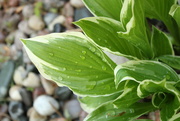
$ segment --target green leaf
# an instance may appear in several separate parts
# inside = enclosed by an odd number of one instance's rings
[[[109,103],[105,104],[94,111],[88,115],[85,119],[85,121],[134,121],[134,119],[136,119],[142,115],[147,113],[155,109],[152,105],[151,103],[136,103],[132,105],[127,108],[114,108],[114,107],[110,101]]]
[[[148,36],[146,32],[145,19],[143,7],[143,1],[141,0],[125,0],[121,12],[121,21],[125,29],[125,31],[122,31],[118,32],[119,36],[120,37],[125,39],[129,41],[129,43],[130,43],[138,48],[142,51],[143,55],[144,56],[151,59],[153,55],[149,42]]]
[[[56,33],[38,37],[27,39],[21,39],[29,56],[32,61],[38,69],[41,74],[46,78],[55,81],[59,85],[63,86],[67,86],[73,90],[77,94],[85,96],[110,95],[117,92],[122,90],[120,89],[116,90],[114,82],[113,70],[115,65],[99,48],[89,42],[87,38],[81,33],[77,32],[73,32],[69,33]]]
[[[92,97],[86,96],[88,97],[79,98],[80,103],[82,108],[87,112],[89,113],[96,109],[105,103],[107,103],[107,102],[115,100],[122,92],[123,91],[116,93],[108,96],[104,96]]]
[[[170,119],[171,117],[177,113],[180,108],[180,94],[179,90],[175,88],[173,84],[166,81],[166,80],[159,81],[147,80],[143,80],[138,87],[138,95],[143,98],[144,97],[146,97],[151,94],[154,94],[152,100],[152,104],[156,107],[160,109],[161,113],[161,119],[162,121],[166,121]]]
[[[179,37],[178,32],[178,28],[176,23],[169,14],[170,9],[172,5],[177,4],[177,0],[144,0],[145,5],[144,3],[145,14],[146,12],[145,16],[152,19],[153,17],[153,19],[157,19],[163,21],[168,29],[175,39],[176,40],[178,40]]]
[[[175,82],[179,81],[179,78],[177,74],[173,69],[168,66],[164,64],[159,62],[153,61],[141,60],[143,61],[130,61],[123,64],[119,65],[116,67],[114,72],[115,74],[115,83],[118,88],[119,84],[126,80],[133,80],[139,83],[144,80],[148,79],[151,80],[155,80],[160,81],[166,78],[168,82],[169,81],[175,81]]]
[[[164,33],[156,28],[154,27],[153,27],[152,42],[152,46],[154,53],[155,57],[161,56],[164,55],[173,55],[174,53],[172,46],[172,43],[171,42],[165,34],[166,33]]]
[[[161,56],[156,59],[158,59],[163,62],[172,67],[176,69],[179,69],[180,71],[180,56],[166,55],[162,56]]]
[[[128,107],[133,104],[139,100],[140,100],[140,98],[137,94],[137,89],[138,83],[131,80],[129,80],[125,82],[124,89],[123,89],[124,91],[113,103],[116,108],[123,108]]]
[[[174,4],[171,8],[171,9],[169,13],[174,19],[177,23],[179,28],[180,28],[180,20],[179,22],[180,19],[180,15],[179,17],[180,13],[180,5]]]
[[[120,17],[120,12],[122,7],[123,1],[124,0],[83,0],[86,6],[91,12],[92,13],[96,16],[99,16],[111,18],[119,21]],[[111,5],[111,9],[110,7]]]
[[[129,43],[130,42],[122,38],[119,38],[117,32],[120,31],[124,31],[121,22],[109,18],[101,17],[90,17],[88,18],[82,19],[79,21],[75,22],[76,25],[80,26],[87,36],[92,39],[94,43],[95,43],[103,49],[108,51],[114,54],[136,59],[138,59],[136,58],[142,59],[146,57],[143,57],[139,49]]]
[[[180,119],[180,113],[178,113],[172,117],[169,121],[179,121]]]

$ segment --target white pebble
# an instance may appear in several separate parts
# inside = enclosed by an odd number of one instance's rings
[[[35,100],[33,105],[35,109],[40,115],[44,116],[48,116],[52,114],[57,110],[59,109],[59,103],[53,98],[49,96],[45,95],[42,95],[40,96]]]
[[[11,99],[17,101],[21,101],[22,99],[22,98],[19,91],[21,87],[22,86],[15,85],[11,87],[9,91],[9,95]]]
[[[41,85],[40,80],[38,75],[32,72],[29,72],[28,77],[27,78],[23,80],[23,85],[27,87],[30,87],[35,88],[40,86]]]

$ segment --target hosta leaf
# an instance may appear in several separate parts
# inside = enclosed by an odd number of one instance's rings
[[[122,82],[126,80],[133,80],[139,83],[142,81],[147,79],[160,81],[166,78],[168,82],[169,81],[175,81],[175,82],[179,81],[179,77],[178,76],[174,70],[168,66],[162,63],[153,61],[148,61],[144,60],[142,61],[130,61],[123,64],[119,65],[115,68],[115,82],[117,87]]]
[[[70,33],[56,33],[38,37],[27,39],[21,39],[24,44],[27,52],[29,56],[32,61],[36,66],[40,72],[45,78],[50,79],[54,81],[58,84],[63,86],[64,85],[70,88],[76,93],[80,95],[89,95],[93,96],[102,95],[109,95],[116,92],[114,81],[113,71],[115,64],[99,49],[88,41],[86,37],[82,33],[76,32]]]
[[[122,92],[119,92],[108,96],[104,96],[92,97],[86,96],[88,97],[79,98],[80,103],[82,108],[87,112],[89,113],[91,112],[105,103],[107,103],[107,102],[115,100]]]
[[[180,113],[178,113],[172,117],[169,121],[179,121],[180,119]]]
[[[180,28],[180,20],[179,22],[180,18],[180,15],[179,17],[180,13],[180,5],[175,4],[175,5],[172,6],[170,12],[169,13],[174,19],[177,23],[179,28]]]
[[[156,57],[164,55],[173,55],[174,53],[172,46],[172,43],[171,42],[165,34],[161,31],[154,27],[153,28],[152,42],[152,46],[155,57]]]
[[[124,31],[121,22],[109,18],[103,17],[91,17],[89,18],[81,19],[81,20],[74,23],[79,26],[80,26],[87,36],[93,40],[93,42],[94,42],[103,49],[108,51],[117,55],[121,55],[130,58],[137,58],[142,59],[144,58],[141,53],[139,49],[129,43],[130,42],[122,38],[119,38],[117,32],[120,31]]]
[[[114,108],[114,107],[110,101],[109,103],[105,104],[94,111],[88,115],[85,119],[85,121],[133,121],[138,118],[138,117],[151,111],[155,109],[152,105],[151,103],[136,103],[126,108]]]
[[[126,81],[124,87],[124,92],[112,103],[116,106],[114,107],[121,108],[128,107],[133,104],[139,100],[140,100],[140,98],[137,94],[137,89],[138,83],[131,80],[127,80],[129,81]]]
[[[96,16],[108,17],[116,20],[120,20],[120,12],[122,7],[123,1],[124,0],[83,0],[88,9]]]
[[[168,29],[171,33],[175,39],[178,39],[178,29],[175,22],[169,14],[170,9],[172,5],[177,3],[177,0],[142,0],[145,4],[144,3],[145,7],[144,5],[145,13],[146,13],[145,16],[149,18],[152,18],[160,20],[164,22]]]
[[[158,59],[163,62],[172,67],[176,69],[179,69],[180,71],[180,56],[166,55],[162,56],[161,56],[156,59]]]
[[[138,95],[141,97],[145,97],[151,94],[154,94],[152,100],[152,104],[156,107],[160,109],[161,113],[161,120],[164,121],[169,120],[174,115],[175,115],[180,108],[180,94],[179,90],[178,90],[170,83],[165,80],[159,81],[159,82],[151,80],[143,80],[138,87]]]
[[[141,0],[125,0],[121,11],[121,21],[125,29],[125,31],[122,31],[118,32],[118,33],[120,37],[125,39],[129,41],[129,43],[130,43],[138,48],[143,52],[143,56],[146,56],[148,58],[152,58],[152,51],[149,42],[148,36],[146,32],[145,19],[143,7],[143,1]]]

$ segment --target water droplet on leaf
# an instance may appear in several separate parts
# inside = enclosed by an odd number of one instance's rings
[[[94,89],[95,85],[96,87],[97,82],[95,81],[90,81],[86,87],[87,90],[91,90]]]
[[[86,55],[84,54],[88,53],[86,51],[82,51],[82,54]]]
[[[54,56],[54,53],[49,53],[50,56]]]
[[[110,110],[106,112],[106,118],[110,117],[114,117],[116,114],[117,113],[113,110]]]
[[[101,67],[103,68],[101,69],[106,70],[106,67],[104,66]]]
[[[59,81],[62,81],[63,79],[60,75],[58,78]]]
[[[134,113],[134,109],[130,109],[130,111],[129,109],[130,113]]]
[[[80,56],[81,59],[84,60],[85,60],[85,57],[84,56]]]

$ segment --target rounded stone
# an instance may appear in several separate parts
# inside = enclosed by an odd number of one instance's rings
[[[23,80],[23,84],[25,87],[29,87],[33,88],[38,87],[41,85],[40,80],[38,75],[32,72],[29,72],[28,75],[28,77]]]
[[[71,5],[76,8],[79,8],[84,7],[84,2],[83,4],[82,0],[70,0]]]
[[[28,22],[30,28],[32,28],[32,29],[37,31],[42,30],[45,26],[45,25],[41,18],[35,15],[31,16]]]
[[[59,108],[59,103],[53,98],[47,95],[43,95],[39,96],[34,102],[34,105],[33,105],[35,109],[40,115],[44,116],[48,116],[52,114],[58,110]]]
[[[21,101],[22,99],[22,98],[19,91],[21,88],[21,86],[15,85],[11,87],[9,91],[9,95],[11,99],[17,101]]]
[[[32,4],[31,4],[24,6],[24,7],[22,11],[23,16],[26,18],[28,18],[33,15],[34,11],[34,8]]]

